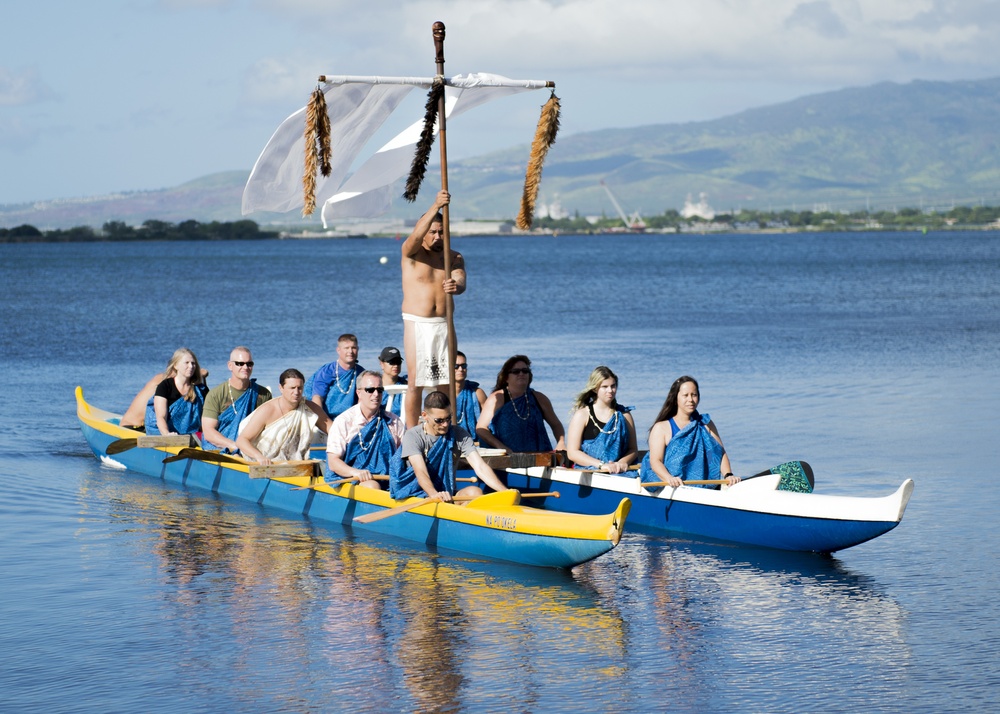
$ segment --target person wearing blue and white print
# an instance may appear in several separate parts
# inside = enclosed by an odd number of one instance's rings
[[[586,387],[574,400],[573,413],[567,431],[567,457],[579,468],[599,469],[614,474],[625,473],[637,457],[636,437],[631,408],[619,405],[616,398],[618,386],[617,376],[607,367],[602,365],[595,368],[591,374]]]
[[[365,369],[357,363],[358,353],[358,341],[356,336],[346,332],[337,339],[337,359],[320,367],[306,383],[304,393],[306,398],[324,409],[328,416],[333,419],[356,403],[356,378]]]
[[[400,419],[394,414],[385,410],[380,404],[384,392],[381,375],[371,370],[362,372],[358,379],[357,395],[358,403],[336,417],[330,430],[327,444],[328,480],[335,481],[334,477],[358,479],[359,485],[368,488],[381,489],[380,484],[372,476],[388,474],[391,457],[401,442],[405,429]]]
[[[701,414],[697,410],[700,400],[700,388],[695,378],[685,375],[674,381],[649,433],[649,451],[641,463],[640,478],[646,482],[664,482],[671,488],[679,487],[689,480],[723,480],[730,486],[741,481],[732,472],[729,458],[715,425],[708,414]]]

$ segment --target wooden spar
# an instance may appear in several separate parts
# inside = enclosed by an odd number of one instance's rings
[[[458,424],[457,403],[457,394],[454,365],[457,357],[457,342],[454,325],[454,299],[452,294],[445,294],[446,317],[448,332],[448,359],[449,389],[448,393],[452,409],[452,424]],[[438,115],[441,173],[441,189],[448,192],[448,179],[446,129],[446,94],[442,92],[439,102]],[[433,24],[432,31],[435,47],[436,74],[443,82],[444,78],[444,51],[445,25],[439,21]],[[446,205],[442,208],[443,226],[443,243],[445,279],[451,279],[452,273],[450,238],[450,205]]]

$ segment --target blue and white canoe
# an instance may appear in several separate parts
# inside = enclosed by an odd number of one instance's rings
[[[285,469],[233,462],[232,458],[191,447],[187,436],[182,444],[170,445],[177,437],[146,437],[140,432],[119,426],[120,416],[91,406],[84,400],[82,388],[76,387],[77,412],[82,432],[94,454],[106,465],[132,471],[316,519],[372,531],[422,543],[431,548],[456,551],[497,560],[542,567],[571,568],[606,553],[619,543],[631,502],[623,496],[607,513],[595,515],[566,514],[520,505],[520,493],[514,490],[487,494],[464,504],[432,502],[394,516],[367,523],[354,522],[355,518],[422,501],[417,498],[396,502],[384,491],[359,487],[351,482],[332,487],[324,482],[313,462],[296,462]],[[163,461],[177,455],[178,460]]]
[[[860,544],[884,534],[899,525],[914,487],[913,481],[907,478],[893,494],[882,497],[850,497],[778,490],[782,475],[775,473],[750,477],[731,487],[718,490],[688,486],[654,489],[642,485],[638,477],[559,467],[507,468],[505,476],[508,487],[525,491],[559,491],[560,498],[545,498],[541,504],[548,509],[584,513],[597,513],[624,496],[633,501],[629,519],[630,530],[655,534],[677,535],[794,551],[830,553]]]

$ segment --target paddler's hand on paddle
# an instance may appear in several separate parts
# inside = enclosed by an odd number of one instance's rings
[[[352,473],[351,478],[356,479],[360,482],[368,481],[373,480],[373,477],[369,470],[357,469]]]
[[[453,496],[449,492],[445,491],[437,491],[433,494],[429,494],[429,497],[439,501],[446,502],[453,502]]]
[[[732,486],[741,481],[741,478],[737,476],[730,472],[724,475],[724,478],[727,486]]]
[[[677,488],[683,485],[683,480],[677,477],[671,475],[662,480],[671,488]]]
[[[628,470],[628,465],[624,464],[620,461],[611,461],[603,464],[603,470],[611,474],[616,474],[623,473]]]

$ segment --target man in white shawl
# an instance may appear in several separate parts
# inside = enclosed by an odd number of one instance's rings
[[[304,377],[301,372],[293,368],[283,371],[279,378],[280,397],[267,402],[256,409],[240,424],[240,433],[236,441],[241,453],[247,458],[266,466],[275,461],[304,460],[308,458],[314,430],[318,429],[327,434],[332,422],[322,409],[311,401],[303,400]]]

